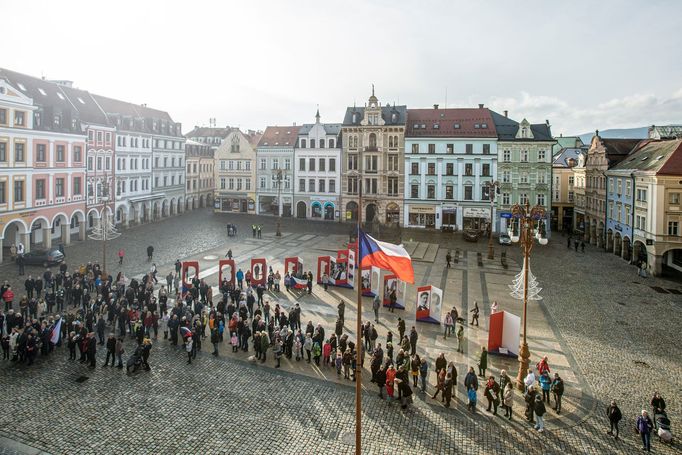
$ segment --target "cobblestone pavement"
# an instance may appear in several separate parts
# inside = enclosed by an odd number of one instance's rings
[[[455,410],[445,410],[440,403],[417,394],[414,409],[406,412],[376,399],[374,386],[365,380],[363,445],[366,453],[453,453],[633,453],[639,446],[630,429],[636,412],[648,402],[654,386],[666,397],[673,422],[679,422],[680,356],[678,338],[680,296],[656,293],[649,286],[679,289],[679,284],[636,277],[636,270],[614,256],[589,249],[585,255],[565,250],[565,240],[558,235],[548,247],[534,249],[531,268],[540,280],[545,300],[529,307],[530,345],[534,355],[547,351],[566,360],[557,362],[563,377],[574,373],[575,388],[585,394],[569,398],[562,419],[549,418],[548,431],[541,436],[522,423],[520,397],[515,404],[515,421],[511,424],[483,413],[473,416],[464,411],[463,388],[458,391]],[[0,384],[7,397],[27,397],[7,404],[10,412],[0,414],[0,448],[4,447],[2,435],[50,453],[149,453],[152,446],[159,453],[273,453],[351,453],[353,448],[344,441],[353,430],[353,389],[324,367],[318,369],[301,362],[283,362],[284,371],[251,364],[242,354],[234,356],[223,348],[219,359],[200,354],[197,364],[186,366],[184,353],[159,340],[152,353],[153,371],[130,376],[98,367],[95,371],[67,361],[63,352],[39,361],[28,377],[27,368],[0,364]],[[162,274],[176,258],[193,257],[208,265],[226,251],[225,216],[199,211],[158,224],[132,228],[110,244],[113,253],[123,244],[128,256],[123,268],[129,276],[144,272],[148,267],[144,251],[148,243],[156,244],[155,258]],[[458,238],[408,231],[404,240],[440,242],[442,247],[433,263],[415,263],[417,278],[446,289],[445,298],[463,309],[469,299],[482,303],[497,298],[505,308],[504,292],[520,260],[518,248],[507,247],[511,269],[507,271],[487,260],[480,271],[475,262],[476,252],[485,252],[485,244],[462,243]],[[257,254],[280,259],[306,246],[311,257],[336,248],[347,238],[348,226],[284,220],[281,246],[273,242],[274,219],[258,218],[265,224],[263,240],[253,240],[247,230],[254,217],[231,216],[229,221],[239,223],[241,238],[230,245],[238,258]],[[284,306],[298,300],[303,308],[303,320],[333,321],[337,298],[351,298],[347,291],[332,289],[327,295],[317,287],[314,296],[280,296]],[[616,443],[605,435],[604,403],[613,398],[618,399],[626,419],[621,425],[623,440]],[[473,362],[473,354],[485,338],[485,316],[480,329],[467,328],[468,355],[454,357],[459,370]],[[438,328],[420,324],[420,340],[433,339],[419,350],[429,354],[444,349],[451,358],[455,345],[436,341]],[[86,262],[98,245],[94,242],[76,243],[66,251],[70,263]],[[459,247],[466,257],[450,271],[443,271],[445,249]],[[395,316],[381,313],[380,342],[388,328],[395,328]],[[347,310],[347,332],[353,333],[355,313],[352,305]],[[506,362],[491,358],[491,372],[497,374]],[[0,453],[37,453],[13,446]],[[187,239],[197,228],[197,219],[201,220],[197,239]],[[259,439],[243,431],[255,426]],[[14,275],[12,267],[3,266],[0,273]],[[81,374],[90,377],[83,384],[74,382]],[[671,450],[656,443],[655,450],[665,453]],[[217,271],[204,268],[209,281]],[[603,286],[607,279],[618,286]],[[641,366],[634,361],[645,361],[650,367]],[[92,430],[103,436],[93,440]],[[599,270],[608,270],[608,276],[600,276]]]

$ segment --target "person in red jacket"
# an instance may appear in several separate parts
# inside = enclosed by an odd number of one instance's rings
[[[550,373],[550,369],[548,363],[548,357],[546,356],[545,355],[541,361],[537,363],[536,367],[539,372],[540,376],[541,375],[545,372]]]
[[[3,294],[2,297],[5,302],[5,312],[7,312],[11,309],[12,309],[13,304],[14,294],[11,288],[12,287],[7,287],[7,288]]]

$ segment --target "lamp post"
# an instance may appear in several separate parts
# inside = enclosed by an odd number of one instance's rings
[[[523,252],[523,337],[518,358],[519,362],[519,369],[517,377],[517,387],[522,391],[524,387],[524,380],[528,371],[530,354],[527,342],[527,313],[528,291],[529,261],[531,251],[534,243],[534,239],[537,239],[540,245],[546,245],[548,241],[545,236],[545,230],[544,221],[546,212],[543,206],[537,205],[531,208],[527,200],[525,205],[515,204],[511,209],[512,219],[518,219],[519,227],[518,233],[513,232],[513,226],[510,230],[510,235],[512,242],[520,244]]]
[[[276,225],[276,236],[281,238],[281,222],[282,212],[283,206],[281,198],[282,171],[281,169],[277,169],[277,176],[278,198],[278,217]]]
[[[490,208],[489,236],[488,249],[488,259],[493,260],[494,258],[493,238],[492,234],[494,201],[495,201],[496,192],[500,185],[498,181],[486,182],[486,186],[489,192]]]

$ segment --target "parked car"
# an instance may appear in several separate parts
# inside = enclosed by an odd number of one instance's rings
[[[24,254],[24,264],[29,265],[42,265],[46,267],[48,266],[55,265],[61,263],[64,259],[64,255],[56,248],[48,250],[34,250],[30,252]]]
[[[464,240],[472,242],[477,242],[480,236],[480,232],[476,230],[470,229],[468,229],[463,232],[463,236]]]
[[[509,235],[505,233],[501,234],[500,233],[499,239],[499,241],[498,239],[500,245],[511,245],[512,243],[511,239]]]

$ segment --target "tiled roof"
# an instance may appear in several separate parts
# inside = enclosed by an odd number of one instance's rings
[[[67,96],[73,106],[79,111],[81,120],[87,123],[93,124],[113,126],[105,113],[90,93],[86,91],[71,87],[63,86],[59,86],[65,96]]]
[[[325,130],[326,134],[331,135],[336,135],[340,134],[341,128],[342,125],[337,123],[332,124],[328,123],[321,123],[321,124]],[[312,128],[316,124],[305,124],[301,126],[298,134],[303,135],[308,134]]]
[[[293,147],[296,145],[298,133],[301,126],[268,126],[264,132],[258,143],[258,147]]]
[[[226,138],[229,134],[234,128],[229,127],[221,128],[207,127],[203,127],[195,126],[194,129],[185,135],[187,138],[200,137],[213,137]]]
[[[604,139],[600,137],[600,140],[606,150],[607,158],[611,159],[612,156],[615,160],[619,156],[623,156],[627,155],[638,145],[641,140],[639,139]]]
[[[407,108],[405,105],[395,106],[386,105],[381,107],[382,118],[387,126],[394,125],[405,125],[407,116]],[[343,126],[361,125],[360,124],[364,117],[364,107],[348,107],[344,117]],[[353,123],[353,113],[357,114]]]
[[[128,131],[136,131],[145,132],[151,134],[161,134],[171,136],[181,136],[180,125],[175,123],[167,112],[99,95],[93,94],[92,96],[99,105],[107,114],[110,120],[119,128]],[[156,131],[153,130],[153,120],[168,125],[169,131],[164,132],[160,124]],[[133,126],[129,125],[122,121],[122,117],[134,123]],[[179,127],[171,131],[175,126]]]
[[[682,175],[682,140],[642,140],[629,155],[625,156],[623,160],[611,169],[615,171],[652,171],[659,175]]]
[[[501,141],[527,141],[532,140],[527,138],[521,139],[516,138],[519,126],[519,123],[494,111],[490,110],[491,115],[494,121],[497,132],[498,138]],[[532,141],[552,141],[556,140],[552,136],[550,126],[546,123],[540,124],[531,124],[530,126],[533,137]]]
[[[407,120],[406,137],[473,137],[496,138],[497,134],[494,122],[488,108],[469,108],[437,109],[407,109]]]

